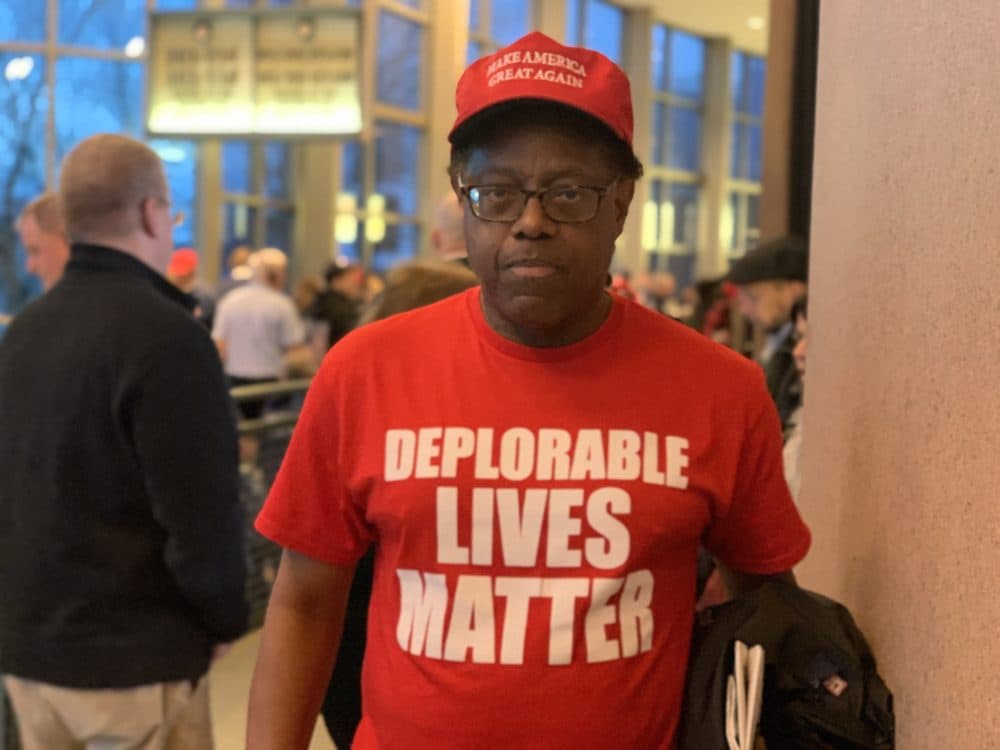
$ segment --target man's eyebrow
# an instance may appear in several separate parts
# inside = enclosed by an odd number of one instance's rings
[[[569,179],[588,181],[593,181],[595,177],[577,167],[572,167],[544,172],[539,177],[539,184],[549,184],[558,180]],[[484,169],[480,170],[475,173],[478,180],[488,180],[492,178],[508,178],[515,181],[523,181],[525,176],[520,170],[501,166],[489,166]]]

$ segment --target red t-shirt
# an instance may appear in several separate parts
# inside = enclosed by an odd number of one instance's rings
[[[330,352],[308,396],[301,420],[256,528],[283,546],[334,564],[353,564],[373,542],[377,548],[363,680],[364,717],[355,748],[562,749],[671,747],[678,720],[695,602],[696,556],[699,541],[734,570],[763,575],[788,570],[803,558],[811,541],[782,477],[780,423],[757,366],[665,317],[616,296],[611,313],[598,332],[571,346],[539,350],[509,342],[487,326],[479,305],[478,289],[353,332]]]

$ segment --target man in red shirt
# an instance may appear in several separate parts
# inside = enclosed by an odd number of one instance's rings
[[[374,544],[375,569],[363,679],[363,717],[354,748],[567,748],[670,748],[677,727],[694,610],[697,549],[701,542],[733,572],[737,588],[774,576],[787,576],[809,547],[809,535],[789,496],[782,474],[780,425],[758,367],[682,326],[604,289],[616,239],[621,233],[642,167],[632,152],[631,96],[625,74],[603,55],[532,34],[470,66],[459,83],[450,173],[463,205],[469,261],[482,286],[429,307],[360,328],[334,347],[308,396],[302,419],[257,528],[286,548],[271,600],[251,696],[248,748],[306,748],[337,646],[353,565]]]

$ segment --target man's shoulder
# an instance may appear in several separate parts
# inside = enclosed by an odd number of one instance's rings
[[[663,359],[665,364],[672,368],[679,366],[748,375],[752,375],[760,370],[755,363],[681,322],[634,302],[625,302],[628,306],[627,333],[630,345],[640,348],[650,356]]]

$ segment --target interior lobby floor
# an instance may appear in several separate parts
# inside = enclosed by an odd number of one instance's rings
[[[234,644],[233,648],[213,666],[210,677],[211,700],[216,750],[243,750],[245,743],[245,731],[250,683],[260,641],[260,631],[255,631]],[[335,750],[335,746],[329,737],[320,719],[308,750]]]

